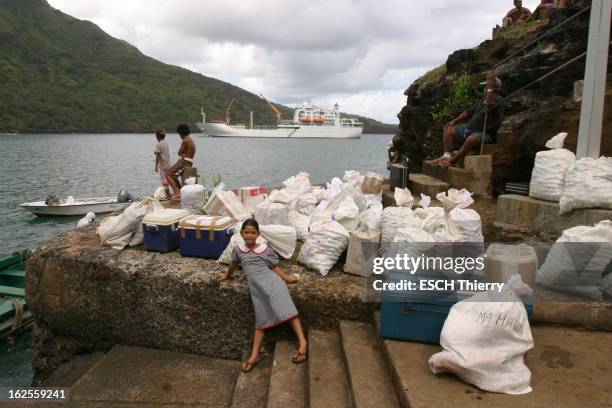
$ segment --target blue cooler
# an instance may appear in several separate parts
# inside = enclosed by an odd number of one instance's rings
[[[144,236],[144,245],[146,250],[158,252],[168,252],[176,250],[179,246],[179,236],[178,225],[180,220],[191,215],[191,211],[179,209],[164,209],[147,215],[143,218],[142,225]]]
[[[454,292],[420,292],[383,292],[381,298],[381,319],[380,328],[382,337],[394,339],[415,341],[424,343],[439,344],[440,336],[444,323],[452,306],[459,301],[466,299],[479,292],[458,291]],[[524,298],[523,302],[530,318],[533,312],[533,304],[531,300]],[[433,279],[433,276],[413,275],[413,277],[403,278],[408,280]],[[482,280],[482,278],[469,277],[471,279]]]
[[[179,224],[180,232],[180,251],[183,256],[195,257],[213,259],[218,259],[221,255],[228,245],[233,234],[233,227],[236,222],[233,218],[226,216],[193,215],[181,220]]]

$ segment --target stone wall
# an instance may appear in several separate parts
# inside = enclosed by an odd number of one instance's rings
[[[101,246],[93,227],[61,235],[30,250],[27,261],[26,290],[28,303],[35,318],[33,361],[36,382],[44,379],[60,364],[76,354],[98,350],[107,350],[115,344],[147,347],[200,354],[211,357],[238,359],[248,349],[254,326],[254,315],[246,281],[238,272],[231,281],[220,285],[215,277],[226,267],[209,260],[182,257],[178,252],[163,254],[146,252],[140,248],[120,251]],[[300,283],[289,287],[306,327],[330,328],[341,319],[369,320],[376,305],[361,302],[362,282],[359,278],[340,273],[339,266],[325,278],[297,265],[295,261],[282,261],[281,266],[287,271],[301,275]]]

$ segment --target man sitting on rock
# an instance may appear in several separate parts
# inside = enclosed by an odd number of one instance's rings
[[[173,191],[172,199],[176,199],[180,198],[180,191],[181,185],[179,179],[186,167],[193,167],[193,160],[196,150],[196,146],[193,140],[190,136],[190,129],[188,125],[184,124],[177,125],[177,131],[182,141],[178,153],[179,159],[168,171],[167,176],[167,180]]]
[[[524,21],[531,17],[531,13],[529,9],[522,7],[522,0],[514,0],[515,8],[511,9],[506,15],[503,19],[503,27],[510,27],[515,25],[520,22]]]
[[[466,111],[445,125],[443,131],[443,138],[444,154],[433,162],[448,167],[452,166],[458,161],[464,157],[473,150],[480,147],[483,136],[484,138],[484,143],[495,143],[497,132],[501,126],[504,118],[504,108],[501,99],[497,94],[502,84],[500,79],[491,74],[487,76],[485,96]],[[484,137],[482,133],[485,125],[485,111],[486,113],[486,131]],[[458,124],[468,118],[470,118],[468,123]],[[458,152],[453,156],[453,149],[459,148]]]
[[[554,1],[555,0],[541,0],[541,2],[533,12],[533,17],[537,20],[541,20],[549,17],[554,9],[558,8]]]

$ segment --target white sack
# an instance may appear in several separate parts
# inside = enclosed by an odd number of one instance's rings
[[[315,223],[323,221],[332,219],[332,211],[327,209],[329,203],[324,200],[319,203],[311,215],[311,219],[310,223],[311,225]]]
[[[334,199],[336,195],[340,193],[341,189],[342,189],[343,183],[341,179],[337,177],[333,177],[330,183],[327,183],[327,188],[324,196],[322,200],[324,200],[330,202]]]
[[[298,199],[298,194],[285,188],[285,189],[271,191],[268,199],[270,202],[284,204],[288,206],[290,205]]]
[[[373,272],[371,265],[368,261],[375,253],[380,240],[380,232],[378,231],[366,230],[368,231],[360,230],[350,233],[350,238],[347,253],[346,262],[343,268],[344,272],[360,276],[367,277],[371,276]]]
[[[353,231],[358,228],[359,222],[359,209],[352,198],[348,195],[339,205],[333,212],[332,218],[337,221],[349,232]]]
[[[205,203],[205,194],[206,190],[203,185],[197,184],[187,184],[180,189],[181,204],[181,208],[191,210],[202,207]]]
[[[163,206],[156,200],[146,196],[142,201],[132,203],[129,207],[127,207],[121,215],[108,217],[102,220],[96,232],[100,237],[102,244],[120,250],[124,248],[128,245],[134,246],[142,243],[142,229],[141,222],[145,215],[157,210],[163,210]],[[132,240],[133,236],[140,231],[135,240]]]
[[[159,201],[167,198],[164,186],[158,186],[153,195],[153,198]]]
[[[350,184],[354,187],[360,190],[360,187],[362,182],[364,178],[365,177],[361,175],[359,171],[353,170],[347,170],[349,171],[345,171],[345,173],[342,179],[345,183]]]
[[[232,261],[232,255],[234,248],[240,245],[245,245],[245,242],[240,233],[238,232],[232,236],[228,245],[222,254],[217,261],[220,263],[229,265]],[[267,244],[267,240],[261,235],[256,238],[256,243],[261,244]]]
[[[255,220],[261,225],[289,225],[288,213],[288,209],[287,205],[268,201],[264,201],[255,207],[254,216]]]
[[[569,169],[566,174],[565,184],[560,201],[560,214],[566,213],[578,208],[595,208],[612,209],[612,157],[601,157],[597,160],[587,157],[576,161]]]
[[[600,222],[593,227],[585,226],[578,226],[565,230],[552,247],[544,263],[536,273],[536,283],[548,287],[554,290],[596,300],[602,300],[602,293],[604,285],[603,276],[605,270],[612,260],[612,221],[608,220]],[[572,242],[585,244],[592,243],[592,245],[577,245],[567,244]]]
[[[407,188],[404,189],[396,187],[394,192],[394,196],[395,202],[398,207],[405,207],[412,208],[413,202],[414,204],[414,199],[409,189]]]
[[[530,183],[529,196],[539,199],[557,202],[560,200],[564,187],[566,174],[568,170],[575,162],[575,154],[567,149],[563,149],[563,142],[568,133],[560,133],[548,141],[546,146],[552,149],[548,151],[541,151],[536,154],[535,161]]]
[[[518,290],[518,294],[527,293],[528,287],[521,282],[519,275],[513,275],[500,293],[492,292],[481,292],[463,301],[456,303],[451,309],[442,329],[440,341],[443,351],[435,354],[428,361],[433,374],[449,372],[456,375],[466,382],[474,385],[484,391],[511,394],[524,394],[532,391],[530,386],[531,372],[524,362],[524,355],[533,348],[534,344],[525,307],[513,289]]]
[[[309,229],[310,221],[310,216],[302,214],[295,210],[290,209],[288,215],[289,225],[295,228],[297,240],[301,241],[305,241],[307,238]]]
[[[298,198],[295,207],[296,210],[302,214],[309,216],[313,213],[317,205],[320,201],[314,193],[305,193]]]
[[[383,210],[383,206],[381,202],[377,202],[371,204],[368,209],[362,212],[359,216],[359,229],[365,229],[373,231],[381,231],[381,221]]]
[[[446,212],[450,212],[453,209],[459,206],[466,208],[470,206],[474,201],[472,197],[472,193],[465,189],[459,190],[452,188],[445,193],[441,192],[436,195],[437,200],[441,202],[443,208]]]
[[[82,228],[92,223],[96,220],[96,215],[92,212],[88,212],[83,218],[79,220],[77,224],[77,228]]]
[[[286,180],[282,183],[287,191],[297,196],[298,196],[307,192],[310,190],[311,186],[309,179],[309,174],[304,172],[300,172],[295,176],[293,176]]]
[[[301,248],[298,257],[298,262],[318,272],[325,277],[339,259],[343,252],[347,249],[350,239],[349,234],[344,227],[334,220],[329,220],[310,225],[310,232],[308,238]]]
[[[381,242],[386,243],[391,242],[399,228],[414,226],[411,222],[414,218],[413,214],[413,210],[407,207],[388,207],[383,210],[381,220],[381,225],[382,231]]]
[[[267,240],[270,247],[278,253],[282,258],[289,259],[292,257],[296,247],[297,241],[296,231],[292,226],[276,225],[267,225],[261,226],[260,224],[260,234]]]
[[[326,193],[326,189],[318,186],[316,187],[312,187],[309,193],[314,195],[316,198],[318,203],[324,200]]]
[[[450,221],[456,226],[458,234],[459,234],[462,242],[475,243],[480,243],[484,241],[482,233],[482,224],[480,215],[475,210],[471,209],[455,208],[449,213]]]

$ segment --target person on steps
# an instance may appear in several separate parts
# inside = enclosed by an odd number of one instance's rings
[[[541,20],[549,17],[554,10],[558,8],[554,1],[555,0],[541,0],[541,2],[536,8],[533,13],[533,18],[537,20]]]
[[[477,102],[468,110],[462,113],[457,117],[445,125],[443,129],[443,140],[444,154],[433,162],[446,167],[452,166],[474,149],[479,148],[484,136],[484,143],[495,143],[497,132],[501,126],[504,119],[504,107],[500,97],[497,94],[501,87],[501,80],[490,73],[487,77],[485,96]],[[484,135],[482,134],[485,123],[485,112],[486,114],[486,131]],[[453,152],[455,148],[459,148],[457,154],[453,156]],[[469,118],[471,119],[467,123],[459,124]]]
[[[176,199],[180,198],[180,191],[181,185],[179,179],[186,167],[193,167],[193,160],[196,150],[196,145],[190,135],[190,129],[188,125],[184,124],[179,124],[176,130],[182,140],[178,153],[180,157],[178,161],[170,168],[167,175],[168,183],[172,188],[174,193],[170,199]]]
[[[242,224],[240,233],[246,244],[235,247],[232,256],[232,262],[226,272],[219,273],[219,281],[224,281],[230,279],[238,264],[242,266],[243,272],[247,280],[255,314],[255,330],[251,354],[247,361],[242,364],[242,372],[249,372],[259,361],[259,354],[264,340],[265,330],[279,325],[288,322],[298,337],[299,345],[297,352],[292,358],[292,362],[296,364],[303,363],[307,358],[307,342],[298,313],[290,295],[287,285],[297,281],[297,277],[288,275],[278,266],[279,259],[275,252],[266,245],[256,243],[259,233],[259,224],[253,219],[248,219]]]
[[[170,156],[168,144],[165,140],[165,131],[162,129],[156,129],[155,134],[157,141],[154,154],[155,154],[155,171],[159,174],[161,183],[166,193],[166,198],[169,198],[168,193],[168,179],[167,175],[170,168]]]
[[[515,25],[520,22],[524,21],[531,17],[531,13],[529,9],[522,7],[522,0],[514,0],[515,8],[511,9],[506,15],[503,19],[503,27],[510,27]]]

